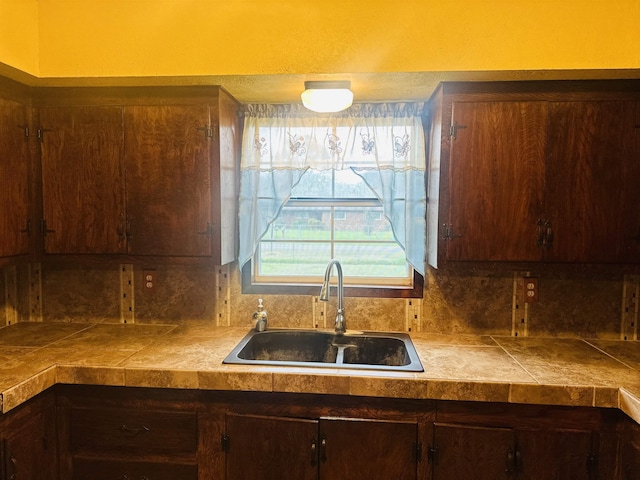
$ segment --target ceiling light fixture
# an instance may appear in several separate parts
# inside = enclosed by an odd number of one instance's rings
[[[339,112],[351,106],[353,99],[353,94],[350,89],[350,81],[305,81],[305,90],[301,95],[303,105],[310,110],[321,113]]]

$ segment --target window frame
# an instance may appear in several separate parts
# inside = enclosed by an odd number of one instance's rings
[[[319,296],[321,284],[313,284],[301,283],[297,284],[289,283],[268,283],[262,282],[258,283],[254,281],[253,268],[253,258],[246,262],[241,271],[242,294],[249,294],[297,295],[304,295]],[[424,277],[413,268],[413,280],[411,286],[402,286],[394,287],[390,286],[358,285],[344,285],[344,294],[348,297],[404,298],[423,298],[424,290]]]

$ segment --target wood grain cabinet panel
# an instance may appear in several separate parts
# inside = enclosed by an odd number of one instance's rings
[[[546,102],[454,102],[452,108],[452,125],[457,131],[451,139],[450,181],[449,242],[447,246],[448,260],[467,260],[538,261],[542,252],[536,242],[537,222],[543,215],[544,207],[545,161],[547,106]]]
[[[547,164],[545,202],[546,217],[552,225],[554,238],[545,253],[545,259],[553,261],[619,263],[640,261],[640,174],[640,102],[626,101],[583,101],[579,102],[551,102],[549,121],[549,155]]]
[[[239,181],[239,134],[238,103],[218,87],[210,87],[203,90],[159,89],[137,89],[60,91],[54,99],[44,95],[39,101],[38,110],[41,145],[43,219],[44,254],[79,255],[113,255],[138,258],[206,259],[217,265],[235,261],[237,249],[237,196]]]
[[[134,451],[138,454],[150,453],[159,454],[195,453],[197,446],[197,422],[195,413],[183,412],[148,411],[111,409],[87,409],[73,408],[70,414],[70,443],[72,452],[107,452],[126,453]]]
[[[165,461],[160,462],[127,461],[119,459],[96,459],[76,458],[74,462],[73,480],[194,480],[198,480],[198,469],[196,464],[189,465],[173,464]]]
[[[146,255],[211,256],[211,239],[208,230],[211,224],[211,211],[210,114],[208,105],[180,106],[133,106],[124,108],[126,181],[128,236],[128,252],[133,255]]]
[[[435,267],[448,261],[469,261],[640,264],[640,190],[637,186],[640,175],[640,84],[531,82],[522,84],[505,82],[492,84],[443,84],[431,99],[431,116],[428,223],[428,262]]]
[[[44,253],[49,254],[126,254],[125,229],[126,214],[123,151],[123,128],[122,111],[120,107],[76,106],[70,107],[44,107],[39,109],[41,163],[42,175]]]
[[[225,421],[226,457],[226,479],[261,480],[274,479],[317,480],[318,458],[318,420],[309,419],[227,414]]]
[[[32,230],[29,200],[29,170],[30,160],[28,136],[28,107],[21,103],[8,99],[0,98],[0,177],[2,184],[0,191],[0,257],[9,257],[26,255],[30,252],[29,235]]]
[[[362,418],[355,419],[343,418],[323,418],[320,422],[320,479],[334,479],[341,478],[355,480],[368,480],[374,478],[381,478],[399,480],[414,480],[418,478],[418,422],[386,421]]]
[[[4,480],[58,480],[58,466],[54,404],[54,397],[51,391],[40,395],[26,403],[0,417],[0,477]]]
[[[418,474],[417,464],[418,422],[386,421],[369,419],[331,418],[310,419],[227,414],[226,419],[226,479],[261,480],[277,479],[281,480],[332,479],[368,480],[372,478],[416,479]]]

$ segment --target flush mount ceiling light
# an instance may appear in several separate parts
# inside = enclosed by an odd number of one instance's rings
[[[352,105],[353,98],[353,94],[350,89],[350,81],[305,81],[305,90],[301,95],[303,105],[310,110],[321,113],[338,112],[347,108]]]

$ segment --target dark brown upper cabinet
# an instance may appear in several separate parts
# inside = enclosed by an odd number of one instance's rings
[[[54,101],[45,94],[38,109],[41,152],[43,207],[43,250],[45,254],[78,255],[92,254],[125,256],[135,258],[209,259],[216,264],[227,264],[236,258],[236,207],[239,164],[238,145],[239,126],[236,101],[218,87],[177,89],[116,89],[71,91],[68,97],[58,95]]]
[[[484,84],[442,84],[431,99],[430,160],[428,186],[428,263],[436,267],[450,261],[612,263],[640,263],[640,190],[636,187],[640,179],[640,84],[633,82],[511,82]]]
[[[12,258],[27,256],[30,252],[30,235],[32,230],[30,210],[30,194],[29,181],[30,161],[29,138],[29,108],[26,104],[10,99],[0,98],[0,177],[2,184],[0,191],[0,257],[8,261]]]

